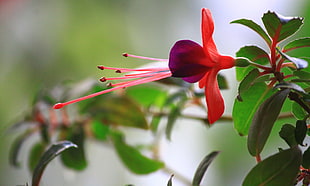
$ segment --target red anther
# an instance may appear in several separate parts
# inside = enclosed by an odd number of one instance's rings
[[[97,66],[98,69],[103,70],[104,70],[104,66]]]
[[[62,103],[58,103],[54,105],[53,108],[54,109],[59,109],[65,106],[66,105]]]
[[[109,87],[113,87],[112,83],[109,83],[105,86]]]
[[[116,70],[115,73],[122,73],[122,71],[120,70]]]
[[[123,53],[122,56],[127,57],[128,57],[128,53]]]
[[[99,79],[102,83],[103,82],[107,81],[106,77],[103,77]]]

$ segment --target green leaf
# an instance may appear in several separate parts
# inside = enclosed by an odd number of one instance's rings
[[[241,48],[240,48],[238,52],[236,53],[236,57],[242,57],[246,58],[252,62],[255,63],[263,65],[265,65],[269,63],[269,56],[267,52],[260,48],[256,46],[245,46]],[[248,66],[250,67],[236,67],[236,70],[237,80],[240,81],[255,67],[251,66]]]
[[[283,51],[284,53],[298,48],[306,47],[310,47],[310,37],[305,37],[307,38],[302,38],[294,40],[283,47]]]
[[[69,148],[73,147],[77,148],[77,146],[71,142],[67,141],[62,141],[52,145],[43,155],[40,159],[34,171],[32,179],[32,186],[38,186],[44,170],[49,162],[51,161],[57,156],[65,150]]]
[[[285,140],[287,144],[291,147],[293,147],[297,145],[296,139],[295,136],[295,128],[294,126],[289,124],[284,124],[286,125],[283,125],[280,132],[279,133],[280,137]]]
[[[160,115],[154,115],[152,118],[150,125],[150,128],[153,133],[156,133],[157,130],[160,122],[162,118],[162,116]]]
[[[296,119],[301,120],[305,119],[305,118],[308,114],[298,103],[294,102],[292,104],[292,110],[291,108],[293,115],[294,115]]]
[[[162,90],[159,86],[153,85],[152,86],[148,85],[142,85],[138,86],[128,87],[126,90],[126,94],[133,99],[138,103],[146,107],[152,106],[154,105],[160,107],[163,105],[165,100],[167,96],[167,92]]]
[[[298,120],[296,123],[296,127],[295,134],[296,140],[298,144],[303,146],[304,145],[303,142],[306,136],[308,128],[307,129],[307,125],[306,121],[302,120]]]
[[[254,82],[256,78],[258,78],[260,74],[258,70],[259,69],[254,69],[248,73],[240,83],[239,87],[238,88],[238,100],[239,98],[241,102],[242,100],[242,96],[243,92],[246,92],[250,87],[254,85],[255,82]]]
[[[97,120],[95,120],[91,122],[91,129],[93,134],[96,139],[105,141],[107,139],[107,135],[108,135],[110,131],[110,127],[101,122]]]
[[[148,129],[149,127],[144,114],[141,109],[139,105],[127,96],[121,96],[113,94],[106,94],[90,99],[93,101],[89,102],[87,106],[84,105],[84,109],[81,110],[82,114],[86,112],[96,119],[108,125],[124,126],[137,128],[144,129]]]
[[[67,137],[65,138],[68,140],[77,145],[79,148],[70,149],[62,153],[61,156],[62,163],[67,167],[76,170],[84,170],[87,166],[87,161],[86,161],[84,145],[85,139],[85,135],[83,127],[81,124],[74,124],[69,132]]]
[[[298,58],[292,57],[284,53],[279,50],[278,51],[281,55],[284,58],[289,61],[290,61],[295,64],[295,65],[297,69],[303,69],[308,67],[308,62],[305,60]]]
[[[279,42],[285,39],[295,33],[300,27],[303,23],[303,18],[297,17],[285,17],[281,15],[274,12],[269,11],[263,15],[262,20],[267,31],[270,37],[274,39],[277,37],[277,42]]]
[[[9,161],[11,165],[16,167],[20,167],[20,163],[18,159],[19,154],[22,146],[25,141],[30,137],[33,131],[32,130],[28,130],[26,131],[15,139],[12,144],[10,148],[10,150]]]
[[[220,74],[218,74],[217,77],[218,84],[220,89],[222,90],[230,88],[228,86],[228,83],[225,77],[226,76],[224,76]]]
[[[207,170],[207,169],[214,159],[219,153],[219,151],[216,151],[212,152],[205,157],[201,162],[198,167],[194,175],[194,177],[192,181],[192,185],[195,186],[200,186],[201,181],[204,175]]]
[[[115,132],[112,136],[112,138],[116,152],[122,161],[131,172],[138,174],[148,174],[156,171],[164,167],[164,163],[161,162],[156,160],[151,159],[141,154],[142,153],[135,148],[127,144],[126,143],[124,139],[123,135]]]
[[[256,32],[265,40],[269,47],[271,44],[271,40],[267,34],[262,28],[262,27],[253,21],[252,20],[244,19],[241,19],[233,21],[230,23],[236,23],[241,24],[248,27]]]
[[[260,83],[256,83],[249,87],[248,91],[243,91],[242,96],[242,102],[237,99],[235,99],[233,109],[233,113],[232,113],[234,121],[234,126],[240,135],[247,135],[250,126],[254,115],[260,104],[270,96],[272,92],[271,90],[265,83],[259,82]]]
[[[304,150],[303,157],[302,166],[306,169],[310,169],[310,147],[308,147],[308,148],[305,152]]]
[[[281,151],[276,154],[271,156],[257,164],[248,174],[244,180],[242,185],[245,186],[293,186],[297,175],[299,171],[299,167],[301,162],[301,152],[296,145],[296,147]]]
[[[276,87],[273,88],[285,88],[292,89],[299,92],[304,93],[305,93],[304,89],[300,87],[300,86],[294,83],[290,83],[284,82],[282,83],[280,83],[274,86]]]
[[[37,166],[38,162],[45,150],[46,146],[46,144],[42,142],[37,142],[39,143],[34,144],[31,149],[30,152],[28,164],[29,169],[32,171],[34,171],[35,167]]]
[[[290,89],[285,89],[277,92],[269,98],[262,103],[256,112],[253,118],[252,123],[249,130],[248,139],[248,149],[251,155],[254,156],[259,155],[263,148],[270,134],[272,128],[281,110],[283,104],[286,98],[290,91]]]
[[[296,75],[300,80],[304,80],[308,85],[310,85],[310,81],[309,83],[310,77],[310,73],[305,71],[299,70],[298,71],[294,71],[293,73],[295,77]]]

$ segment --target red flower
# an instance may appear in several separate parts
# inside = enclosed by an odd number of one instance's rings
[[[123,77],[109,78],[102,77],[100,81],[132,79],[134,80],[113,84],[108,84],[114,88],[112,88],[64,103],[59,103],[53,106],[56,110],[66,105],[73,103],[99,95],[119,89],[140,84],[158,80],[172,76],[173,77],[179,77],[190,83],[194,83],[199,81],[199,88],[205,88],[206,99],[208,110],[208,119],[211,124],[218,120],[222,115],[224,111],[224,102],[220,92],[217,80],[217,74],[221,69],[225,69],[233,67],[235,61],[233,57],[220,55],[217,50],[214,42],[212,36],[214,29],[214,25],[210,10],[206,9],[202,9],[202,33],[203,47],[196,43],[190,40],[181,40],[175,43],[175,44],[171,49],[169,57],[169,67],[157,68],[133,69],[119,68],[115,68],[100,66],[97,67],[102,70],[107,69],[114,70],[119,73],[128,72],[135,72],[137,73],[124,75]],[[149,58],[125,54],[124,57],[132,57],[141,58],[149,60],[168,61],[164,59]]]
[[[217,81],[217,75],[220,70],[230,68],[235,65],[235,59],[229,56],[224,56],[220,55],[213,40],[212,36],[214,29],[214,24],[210,10],[203,8],[202,11],[202,26],[201,24],[203,46],[189,40],[182,40],[177,42],[172,48],[170,52],[169,65],[171,72],[173,77],[180,77],[184,80],[188,82],[193,83],[199,81],[199,88],[205,88],[205,93],[206,101],[208,109],[208,119],[211,124],[218,120],[222,115],[224,111],[224,101],[220,92],[219,87]]]

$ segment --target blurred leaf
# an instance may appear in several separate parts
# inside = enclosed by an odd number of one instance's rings
[[[228,89],[229,87],[228,88],[228,83],[225,77],[226,76],[224,76],[220,74],[218,74],[217,77],[218,84],[220,89],[223,90],[224,89]]]
[[[151,131],[154,133],[157,131],[159,124],[162,118],[162,116],[160,115],[154,115],[152,118],[150,126]]]
[[[297,175],[299,171],[299,167],[301,162],[301,152],[296,145],[296,147],[281,151],[279,153],[275,154],[260,162],[250,171],[244,180],[242,185],[245,186],[293,186]]]
[[[101,122],[97,120],[95,120],[91,122],[91,129],[93,134],[95,138],[99,140],[103,140],[103,141],[107,139],[107,135],[109,134],[110,130],[109,126],[108,126]]]
[[[46,167],[48,163],[65,150],[69,148],[73,147],[77,148],[78,147],[74,144],[68,141],[62,141],[52,145],[43,155],[40,159],[39,162],[35,168],[32,179],[32,186],[39,186],[39,183],[42,176],[43,172]]]
[[[296,140],[299,145],[304,146],[303,142],[306,136],[308,128],[307,125],[306,121],[302,120],[298,120],[296,123],[296,127],[295,134]]]
[[[105,94],[91,99],[91,102],[88,102],[88,105],[84,106],[81,112],[90,114],[94,118],[101,121],[106,124],[111,125],[118,125],[143,129],[148,129],[149,127],[144,114],[141,109],[139,105],[127,96],[123,95],[123,96],[112,94]]]
[[[172,186],[172,179],[174,175],[171,175],[168,181],[167,186]]]
[[[33,130],[26,130],[23,134],[19,135],[13,142],[10,148],[10,152],[9,159],[10,164],[16,167],[19,167],[20,165],[20,163],[18,159],[19,154],[23,144],[27,139],[28,138],[30,137],[33,132]]]
[[[241,19],[233,21],[230,23],[237,23],[241,24],[250,28],[260,35],[266,42],[269,46],[271,45],[271,41],[269,37],[266,32],[262,29],[262,27],[253,21],[252,20],[244,19]]]
[[[299,92],[304,93],[305,93],[304,89],[302,88],[298,85],[294,83],[290,83],[284,82],[282,83],[280,83],[274,86],[276,87],[273,88],[287,88],[292,89]]]
[[[308,169],[310,169],[310,147],[307,147],[309,148],[305,151],[304,151],[303,155],[303,159],[302,164],[303,168]]]
[[[40,134],[42,139],[45,143],[49,143],[50,142],[49,129],[49,125],[46,123],[41,123],[40,126]]]
[[[146,107],[153,105],[160,107],[164,104],[165,98],[166,100],[167,95],[166,91],[162,90],[159,86],[151,85],[153,86],[147,85],[139,86],[128,87],[126,90],[126,94],[133,99],[138,103]]]
[[[308,62],[305,60],[298,58],[292,57],[284,53],[279,50],[278,51],[281,55],[284,58],[289,61],[290,61],[295,64],[295,65],[297,69],[303,69],[308,67]]]
[[[308,114],[298,103],[294,102],[292,104],[292,110],[291,108],[293,115],[294,115],[296,119],[301,120],[305,119],[305,118]]]
[[[200,186],[201,181],[204,175],[207,170],[207,169],[214,159],[219,153],[219,151],[216,151],[212,152],[205,157],[201,162],[198,167],[195,173],[194,177],[192,181],[192,185],[195,186]]]
[[[263,101],[267,99],[272,93],[271,88],[268,88],[266,84],[264,83],[256,83],[252,86],[247,89],[249,90],[243,92],[242,95],[242,102],[237,99],[235,99],[233,109],[233,114],[232,112],[234,122],[234,126],[240,135],[247,135],[250,126],[252,121],[252,119],[256,111]]]
[[[279,133],[280,137],[285,140],[287,144],[291,147],[293,147],[297,145],[296,139],[295,136],[295,128],[294,126],[289,124],[284,124],[286,125],[283,125],[280,132]]]
[[[115,132],[112,136],[112,141],[113,139],[114,146],[118,155],[127,168],[134,173],[139,174],[148,174],[156,171],[164,167],[164,163],[161,162],[156,160],[151,159],[141,154],[141,152],[137,150],[137,149],[133,147],[128,145],[124,140],[124,136],[121,134]]]
[[[302,38],[294,40],[283,47],[283,52],[285,52],[293,50],[299,48],[306,47],[310,47],[310,38],[308,37],[306,38]]]
[[[254,156],[259,155],[262,150],[270,134],[272,128],[281,110],[283,104],[286,98],[290,91],[290,89],[285,89],[277,92],[269,98],[262,103],[256,112],[253,118],[252,123],[249,130],[248,139],[248,149],[251,155]]]
[[[46,147],[46,143],[42,142],[36,142],[38,143],[34,144],[30,150],[29,158],[28,162],[28,166],[31,171],[35,171],[34,170],[38,164],[39,161],[41,157],[44,152]]]
[[[256,69],[254,69],[248,73],[240,83],[239,87],[238,88],[238,98],[241,102],[242,100],[242,93],[247,91],[252,85],[253,87],[254,81],[258,76],[259,78],[260,73],[259,73],[258,69],[254,68]]]
[[[238,52],[236,53],[236,57],[244,57],[255,63],[259,64],[264,65],[269,63],[269,56],[267,52],[260,48],[256,46],[245,46],[241,48],[240,48]],[[251,66],[248,66],[250,67],[236,67],[236,72],[237,80],[240,81],[255,67]]]
[[[294,71],[293,73],[295,77],[296,76],[300,78],[300,80],[305,80],[308,85],[310,85],[310,81],[309,83],[310,77],[310,73],[305,71],[299,70],[298,71]]]
[[[273,38],[277,37],[277,42],[279,42],[285,39],[295,33],[300,27],[303,23],[303,18],[297,17],[285,17],[281,15],[274,12],[269,11],[263,15],[262,20],[268,33],[271,38]]]
[[[85,149],[84,145],[85,141],[85,135],[83,127],[81,124],[73,124],[70,129],[69,133],[67,135],[66,140],[70,141],[78,146],[78,148],[70,149],[62,153],[61,156],[62,163],[67,167],[76,170],[84,170],[87,166],[87,161],[85,155]]]

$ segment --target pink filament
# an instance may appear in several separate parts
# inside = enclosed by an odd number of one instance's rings
[[[141,56],[129,54],[128,53],[124,53],[123,56],[126,57],[130,57],[135,58],[148,60],[155,61],[169,61],[166,59],[154,58]]]
[[[98,92],[82,97],[66,102],[62,103],[58,103],[53,106],[54,109],[59,109],[67,105],[81,101],[87,99],[97,96],[120,89],[144,83],[146,83],[158,80],[172,76],[170,71],[167,72],[165,72],[157,73],[157,74],[153,76],[127,82],[122,83],[124,84],[119,84],[119,86],[116,86],[110,89],[105,90]]]

